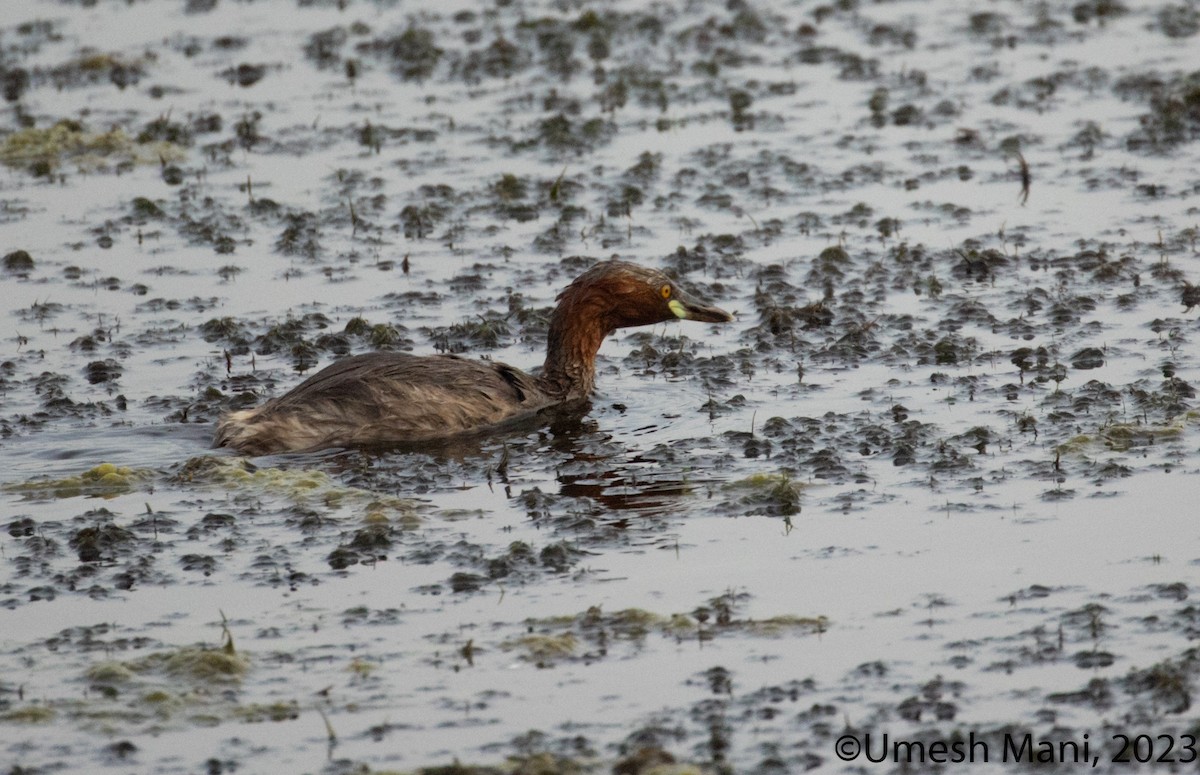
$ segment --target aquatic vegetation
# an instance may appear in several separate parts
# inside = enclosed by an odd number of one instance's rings
[[[48,478],[33,479],[23,482],[0,484],[3,491],[19,493],[28,498],[68,498],[81,496],[109,498],[135,491],[156,475],[151,470],[135,469],[106,463],[98,465],[75,476],[56,479]]]
[[[42,705],[31,705],[0,711],[0,722],[19,724],[48,724],[54,721],[58,714],[53,708]]]
[[[344,505],[357,505],[365,508],[367,520],[378,521],[392,519],[402,526],[413,526],[423,510],[416,501],[340,484],[325,471],[316,469],[291,469],[268,467],[259,467],[240,457],[207,455],[193,458],[177,466],[168,477],[173,483],[190,485],[210,485],[284,496],[297,503],[310,503],[328,508],[338,508]]]
[[[86,48],[69,61],[50,70],[48,75],[58,88],[75,87],[106,80],[122,90],[131,85],[137,85],[145,73],[145,65],[151,61],[150,57],[131,58],[115,53],[100,52],[90,48]]]
[[[558,660],[574,655],[578,646],[577,639],[573,633],[567,632],[553,635],[532,634],[519,637],[502,645],[508,649],[519,649],[525,659],[535,663],[540,667],[547,666]]]
[[[755,635],[770,637],[781,637],[787,635],[810,634],[819,634],[825,631],[829,625],[829,620],[823,616],[811,617],[792,615],[781,615],[758,620],[749,620],[746,625],[747,632]]]
[[[442,49],[435,45],[435,34],[427,28],[411,26],[395,37],[370,42],[369,49],[388,57],[396,74],[406,80],[423,80],[430,76],[444,53]]]
[[[15,250],[5,255],[2,260],[2,266],[5,273],[22,276],[26,276],[34,270],[35,263],[31,255],[26,250]]]
[[[246,324],[231,317],[227,316],[220,318],[213,318],[201,324],[200,331],[206,342],[225,342],[234,347],[245,347],[249,342]]]
[[[198,646],[161,651],[133,659],[94,662],[83,671],[83,679],[89,687],[89,694],[82,699],[52,698],[41,704],[25,703],[0,714],[0,724],[38,724],[64,718],[98,729],[150,727],[162,729],[165,724],[183,725],[217,723],[223,718],[235,718],[250,722],[294,719],[298,713],[294,703],[281,702],[270,705],[241,705],[227,696],[222,689],[237,688],[249,669],[250,662],[232,648],[232,641],[227,639],[226,645],[215,649]]]
[[[1194,140],[1200,133],[1200,70],[1179,75],[1168,81],[1163,81],[1157,76],[1140,79],[1136,76],[1128,76],[1117,84],[1117,90],[1150,102],[1150,112],[1143,116],[1139,127],[1126,139],[1131,148],[1159,151]]]
[[[213,682],[239,682],[249,668],[249,660],[227,648],[186,647],[170,652],[159,652],[123,664],[134,675],[161,673],[201,685]]]
[[[316,259],[322,250],[319,240],[321,229],[316,215],[310,212],[303,211],[288,213],[284,219],[286,224],[275,244],[275,249],[284,255],[305,257],[309,259]]]
[[[652,635],[665,636],[679,641],[694,640],[708,641],[716,637],[746,636],[772,638],[788,636],[793,637],[822,633],[828,629],[829,621],[825,616],[812,617],[781,615],[762,619],[738,618],[737,609],[742,601],[735,595],[727,595],[712,600],[692,612],[664,615],[641,609],[620,609],[610,613],[594,606],[577,615],[526,620],[527,634],[504,641],[501,648],[521,651],[526,659],[544,668],[569,659],[590,661],[606,657],[612,648],[621,643],[641,643]]]
[[[1073,20],[1081,24],[1087,24],[1093,21],[1102,22],[1117,18],[1128,13],[1128,8],[1118,0],[1081,0],[1072,6],[1071,11]]]
[[[788,517],[800,513],[802,497],[807,487],[804,483],[796,481],[791,472],[785,470],[777,473],[756,474],[741,480],[726,483],[722,489],[735,496],[735,500],[725,503],[724,508],[727,512],[751,515],[778,516]]]
[[[94,384],[102,383],[107,384],[116,383],[123,372],[123,368],[118,361],[110,358],[99,361],[91,361],[85,367],[85,375],[88,382]]]
[[[1180,4],[1163,6],[1158,12],[1157,22],[1164,35],[1170,38],[1186,38],[1197,34],[1200,30],[1200,12],[1192,6]]]
[[[22,743],[13,765],[23,770],[127,766],[256,771],[284,738],[315,762],[341,739],[328,770],[375,772],[401,766],[413,772],[797,772],[831,767],[841,728],[926,742],[982,739],[998,750],[1006,733],[1095,734],[1117,717],[1169,735],[1188,731],[1197,630],[1185,501],[1196,467],[1196,191],[1184,161],[1195,144],[1195,3],[995,1],[978,10],[941,0],[576,6],[531,0],[382,16],[374,3],[190,0],[179,7],[30,0],[0,22],[0,89],[12,114],[0,144],[12,183],[0,201],[10,345],[0,363],[0,426],[11,506],[0,531],[0,605],[15,623],[0,685],[0,722]],[[281,393],[314,365],[369,349],[467,351],[523,364],[543,339],[557,287],[612,254],[667,270],[738,314],[729,330],[616,336],[601,353],[602,386],[584,414],[446,447],[283,456],[259,466],[203,452],[218,414]],[[216,600],[237,605],[254,657],[188,643]],[[79,48],[120,24],[122,52]],[[567,681],[576,705],[542,706]]]
[[[301,708],[297,700],[282,701],[266,704],[254,704],[240,705],[234,708],[234,717],[250,723],[295,721],[301,715]]]
[[[78,170],[90,173],[105,171],[125,165],[160,163],[164,160],[181,161],[186,153],[180,145],[167,141],[141,141],[128,135],[125,130],[119,127],[105,131],[94,131],[75,121],[61,120],[48,127],[40,128],[31,127],[17,130],[6,135],[0,145],[0,162],[8,166],[23,169],[38,177],[55,174],[68,163]]]
[[[1137,448],[1159,444],[1180,438],[1188,426],[1194,423],[1196,418],[1190,415],[1181,415],[1172,423],[1163,425],[1117,422],[1101,425],[1092,433],[1077,435],[1068,439],[1058,446],[1058,450],[1063,453],[1085,454],[1101,450],[1124,452]]]

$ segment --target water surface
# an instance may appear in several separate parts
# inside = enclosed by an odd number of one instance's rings
[[[879,3],[449,3],[430,9],[403,2],[40,2],[23,3],[0,26],[5,121],[0,132],[0,303],[7,325],[0,386],[5,528],[0,544],[0,760],[21,771],[378,772],[450,765],[639,772],[670,759],[720,773],[895,766],[839,760],[839,737],[950,741],[975,734],[999,753],[1005,734],[1092,743],[1100,768],[1113,769],[1113,734],[1188,734],[1197,617],[1189,601],[1200,545],[1191,517],[1196,481],[1197,134],[1196,11],[1190,4],[885,2]],[[472,354],[535,368],[556,292],[593,262],[613,256],[659,267],[738,317],[732,326],[675,324],[619,333],[603,346],[592,410],[574,420],[426,450],[336,451],[245,460],[207,447],[219,413],[279,394],[337,356],[379,348]]]

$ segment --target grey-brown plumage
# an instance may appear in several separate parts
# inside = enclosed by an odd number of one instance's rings
[[[618,328],[651,324],[676,318],[716,323],[733,320],[725,310],[703,304],[683,292],[663,273],[618,260],[594,265],[560,293],[549,327],[546,359],[540,373],[535,376],[499,362],[473,360],[451,355],[418,356],[404,353],[379,352],[348,357],[326,367],[284,395],[255,408],[226,414],[218,423],[213,446],[226,446],[251,455],[328,448],[421,442],[484,430],[528,417],[547,407],[586,400],[594,386],[595,356],[604,338]]]

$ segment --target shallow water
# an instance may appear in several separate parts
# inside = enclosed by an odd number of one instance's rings
[[[1200,551],[1189,508],[1198,490],[1194,404],[1198,211],[1196,13],[1190,5],[995,1],[979,11],[947,0],[825,4],[449,3],[428,11],[400,2],[25,3],[0,26],[6,109],[0,176],[1,305],[10,328],[1,371],[0,762],[22,771],[353,772],[499,764],[564,772],[648,770],[652,750],[716,773],[897,766],[838,759],[838,739],[988,740],[994,770],[1029,766],[999,759],[1005,735],[1090,743],[1100,769],[1122,769],[1113,735],[1194,736],[1197,616],[1189,599]],[[280,393],[340,354],[387,346],[416,352],[467,351],[530,368],[539,362],[554,294],[593,261],[614,255],[664,269],[739,318],[730,326],[682,324],[621,332],[603,346],[597,395],[587,416],[422,451],[334,451],[246,460],[207,449],[213,422],[226,408]]]

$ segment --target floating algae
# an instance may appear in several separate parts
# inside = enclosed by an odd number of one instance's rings
[[[13,709],[0,714],[0,721],[9,723],[32,724],[44,724],[53,721],[57,714],[54,709],[43,705],[31,705],[26,707]]]
[[[754,515],[781,516],[793,516],[801,511],[801,498],[806,485],[793,479],[788,472],[766,473],[757,474],[726,484],[723,489],[739,495],[732,505],[738,513]]]
[[[174,143],[163,141],[142,142],[130,136],[120,127],[101,132],[89,131],[76,121],[61,120],[46,128],[29,127],[9,134],[0,145],[0,162],[11,167],[26,169],[36,176],[45,176],[53,173],[70,161],[81,171],[92,172],[105,170],[112,166],[125,166],[139,164],[157,164],[183,160],[185,151]]]
[[[730,593],[712,600],[689,613],[660,614],[640,608],[628,608],[606,613],[596,605],[575,616],[557,616],[527,620],[523,623],[529,631],[524,635],[507,641],[501,646],[507,650],[522,650],[525,658],[541,666],[575,657],[593,659],[607,655],[611,643],[624,641],[637,643],[654,634],[678,640],[694,638],[710,640],[716,635],[743,635],[772,638],[787,635],[821,634],[829,628],[828,617],[784,614],[761,619],[744,618],[735,615],[736,601]],[[580,644],[586,643],[590,648],[581,653]]]
[[[366,511],[365,519],[370,525],[389,521],[389,513],[405,530],[419,525],[418,504],[416,500],[384,495],[363,489],[340,484],[323,471],[309,468],[293,469],[258,467],[242,458],[217,456],[202,456],[189,459],[170,476],[172,483],[189,485],[202,484],[218,485],[227,489],[243,489],[284,496],[297,503],[316,503],[331,508],[347,505],[363,505]]]
[[[136,469],[105,463],[96,466],[76,476],[54,479],[36,479],[25,482],[6,484],[2,486],[3,491],[19,493],[34,499],[68,498],[80,496],[111,498],[131,492],[152,477],[152,472],[144,469]]]
[[[573,656],[578,646],[578,641],[571,632],[553,634],[535,634],[525,635],[504,643],[501,647],[507,650],[519,649],[525,658],[541,666],[545,666],[557,660]]]
[[[1083,454],[1092,449],[1104,449],[1121,452],[1181,438],[1186,428],[1200,418],[1200,412],[1190,411],[1179,415],[1168,423],[1158,424],[1114,423],[1100,427],[1094,433],[1076,435],[1058,446],[1058,450],[1063,453],[1072,453]]]

